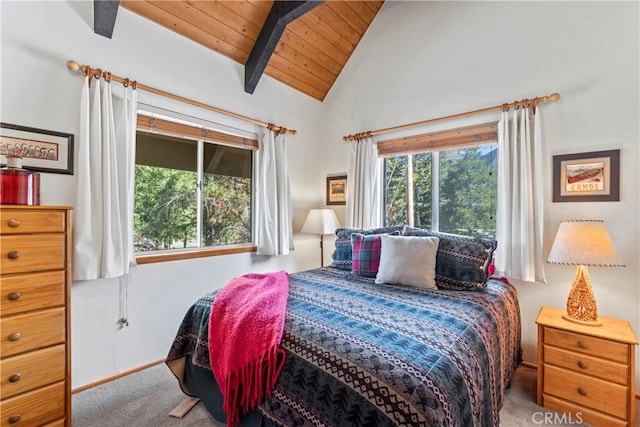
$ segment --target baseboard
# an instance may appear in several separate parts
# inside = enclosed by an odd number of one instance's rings
[[[525,368],[530,369],[537,370],[537,364],[530,362],[523,361],[519,366]],[[636,399],[640,400],[640,393],[636,392],[635,395],[635,399]]]
[[[525,368],[535,370],[537,370],[537,366],[535,363],[523,361],[524,362],[521,362],[519,366]]]
[[[72,394],[78,393],[95,387],[123,377],[140,371],[153,366],[163,363],[166,359],[161,359],[124,371],[118,373],[101,379],[78,387],[72,389]]]

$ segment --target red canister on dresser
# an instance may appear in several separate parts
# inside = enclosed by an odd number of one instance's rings
[[[21,157],[7,156],[7,166],[0,169],[0,204],[15,205],[40,205],[40,174],[36,172],[25,170],[21,168]]]

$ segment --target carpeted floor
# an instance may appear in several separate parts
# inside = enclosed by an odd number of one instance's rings
[[[156,427],[165,426],[200,427],[204,426],[225,427],[212,418],[201,403],[197,405],[181,419],[170,417],[168,413],[186,397],[181,391],[175,378],[163,363],[97,387],[73,395],[73,427]],[[574,420],[555,418],[551,414],[544,416],[547,411],[535,404],[536,374],[534,370],[520,367],[515,373],[511,388],[507,391],[504,404],[500,414],[501,426],[510,427],[524,427],[546,425],[574,427],[583,425]]]

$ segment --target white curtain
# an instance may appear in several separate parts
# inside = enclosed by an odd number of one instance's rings
[[[264,255],[275,256],[288,254],[293,249],[293,237],[287,153],[284,134],[276,135],[274,131],[267,130],[261,141],[258,153],[258,175],[256,239],[257,255]]]
[[[349,143],[348,174],[346,208],[346,226],[366,229],[382,226],[381,185],[381,161],[378,157],[376,147],[371,138],[365,138]]]
[[[78,150],[77,189],[73,226],[73,278],[78,281],[122,276],[128,274],[130,266],[135,264],[133,248],[133,216],[135,141],[137,106],[137,92],[130,87],[125,88],[118,83],[118,89],[122,89],[123,95],[119,96],[112,93],[112,84],[103,80],[85,77],[81,97],[81,125]]]
[[[498,243],[495,260],[496,269],[498,273],[511,278],[529,281],[545,282],[542,241],[543,235],[543,184],[542,173],[543,169],[540,109],[523,108],[508,112],[503,112],[498,127],[498,176],[497,227],[496,236]]]

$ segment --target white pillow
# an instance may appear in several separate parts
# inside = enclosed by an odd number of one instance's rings
[[[399,284],[430,289],[437,289],[435,282],[436,255],[440,238],[431,236],[418,237],[414,236],[394,236],[382,234],[380,264],[375,283]]]

